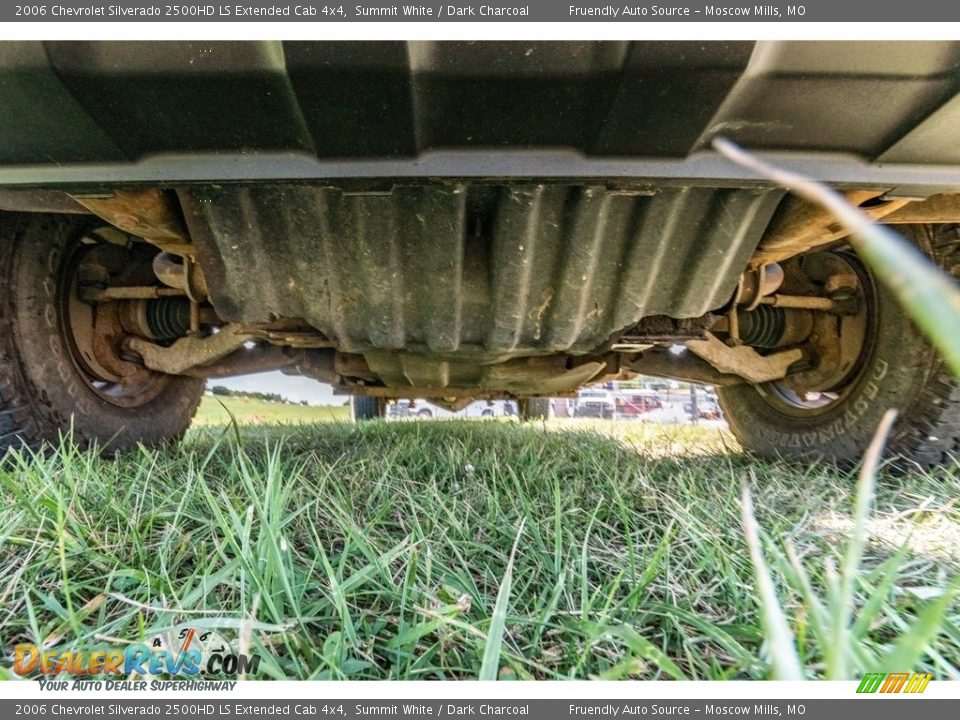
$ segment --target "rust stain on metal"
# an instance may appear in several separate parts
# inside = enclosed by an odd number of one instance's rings
[[[787,198],[775,215],[761,241],[757,251],[750,260],[750,266],[755,268],[787,259],[814,248],[831,243],[848,235],[849,231],[838,222],[830,211],[801,197],[792,196]],[[875,220],[881,220],[914,203],[912,199],[892,199],[865,206],[869,202],[879,200],[885,191],[879,190],[850,190],[842,193],[847,200]]]
[[[142,238],[168,251],[178,254],[193,254],[193,247],[178,205],[172,193],[156,188],[117,189],[109,194],[86,195],[78,194],[71,196],[74,200],[119,229]]]
[[[924,200],[912,202],[898,210],[885,216],[883,220],[884,224],[939,224],[960,222],[960,194],[942,194],[932,196]]]

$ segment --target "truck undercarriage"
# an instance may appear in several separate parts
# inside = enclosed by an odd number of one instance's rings
[[[145,429],[135,414],[174,405],[187,414],[206,378],[277,369],[323,380],[345,394],[375,398],[367,414],[379,414],[387,398],[426,398],[453,410],[479,398],[537,398],[571,394],[584,384],[639,373],[717,384],[734,428],[750,447],[766,454],[852,459],[877,411],[930,393],[943,411],[905,427],[902,441],[911,455],[934,463],[956,448],[956,392],[926,349],[893,392],[883,389],[897,371],[882,350],[908,327],[846,243],[845,230],[824,211],[723,161],[707,149],[710,137],[720,132],[830,183],[879,222],[894,224],[950,272],[959,271],[960,165],[950,120],[960,112],[955,44],[743,43],[182,43],[5,43],[0,52],[0,260],[8,302],[0,317],[12,342],[0,357],[13,398],[47,394],[29,433],[8,409],[18,404],[0,395],[0,436],[42,440],[74,411],[95,418],[87,438],[105,441],[124,428],[135,428],[118,445],[175,436],[182,422]],[[62,356],[41,380],[22,358],[33,353]],[[50,399],[43,381],[70,374],[65,402]]]

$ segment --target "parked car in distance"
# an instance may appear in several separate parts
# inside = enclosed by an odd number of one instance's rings
[[[654,410],[663,409],[663,404],[657,391],[651,389],[626,391],[615,396],[615,408],[617,417],[634,417],[642,415]]]
[[[688,403],[684,405],[684,409],[687,415],[690,420],[697,420],[701,419],[708,420],[718,420],[723,419],[722,409],[716,400],[708,397],[698,398],[696,418],[694,415],[692,403]]]
[[[386,405],[386,417],[394,419],[420,417],[424,418],[433,417],[434,411],[439,409],[429,406],[424,402],[418,402],[407,399],[399,399]]]
[[[516,404],[511,400],[483,401],[474,402],[460,411],[453,412],[424,401],[415,401],[408,399],[399,399],[394,402],[388,404],[386,410],[386,417],[398,419],[403,418],[412,418],[429,419],[433,418],[478,417],[483,418],[506,417],[515,417],[517,413]]]
[[[595,388],[584,388],[578,394],[575,405],[574,417],[581,418],[590,418],[613,419],[615,412],[615,403],[612,393],[607,390]]]
[[[517,406],[515,401],[509,400],[496,400],[492,401],[476,401],[454,415],[460,417],[479,417],[483,418],[506,417],[517,417]]]

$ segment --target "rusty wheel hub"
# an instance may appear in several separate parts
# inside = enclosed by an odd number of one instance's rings
[[[136,264],[137,249],[111,242],[101,242],[98,236],[89,233],[75,248],[65,265],[60,281],[60,315],[62,332],[70,347],[75,367],[89,388],[103,400],[119,407],[139,407],[156,398],[169,380],[167,376],[152,371],[124,356],[121,345],[125,335],[121,322],[121,301],[90,302],[91,289],[103,289]]]
[[[855,255],[844,253],[822,252],[810,257],[803,268],[809,282],[819,291],[829,294],[839,278],[844,286],[841,294],[835,296],[856,308],[856,312],[841,314],[822,312],[815,313],[806,348],[815,360],[810,369],[793,374],[782,380],[766,384],[761,391],[769,401],[790,414],[806,415],[826,412],[842,400],[859,379],[874,336],[876,321],[876,293],[872,278]]]

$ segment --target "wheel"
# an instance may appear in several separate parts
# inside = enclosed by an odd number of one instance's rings
[[[519,416],[522,421],[541,420],[549,419],[551,412],[551,404],[549,398],[524,398],[518,400],[518,406]]]
[[[352,396],[350,401],[351,415],[352,420],[356,422],[370,420],[385,417],[386,405],[386,401],[382,398],[367,396]]]
[[[481,417],[486,418],[490,418],[494,417],[494,413],[491,409],[487,408],[489,409],[484,409],[481,413]]]
[[[744,447],[763,457],[802,461],[825,460],[848,466],[859,461],[887,408],[896,408],[900,414],[887,444],[892,453],[926,469],[943,463],[960,452],[960,384],[919,330],[913,324],[890,291],[876,283],[868,270],[853,255],[833,255],[841,258],[859,278],[862,310],[841,335],[843,342],[856,344],[856,359],[841,377],[828,378],[808,392],[784,381],[755,386],[737,385],[717,388],[722,412]],[[957,226],[929,226],[898,226],[898,230],[913,241],[943,268],[960,275],[960,234]]]
[[[58,440],[59,434],[69,432],[81,447],[96,441],[105,452],[120,450],[142,443],[153,445],[180,438],[189,425],[203,394],[204,380],[155,373],[121,356],[117,302],[88,305],[78,298],[78,277],[94,268],[111,275],[157,252],[142,242],[125,246],[101,242],[93,233],[98,225],[85,218],[51,215],[0,215],[0,451],[24,445],[33,447]]]
[[[424,419],[432,418],[433,414],[431,410],[427,408],[422,408],[417,412],[417,416]]]

